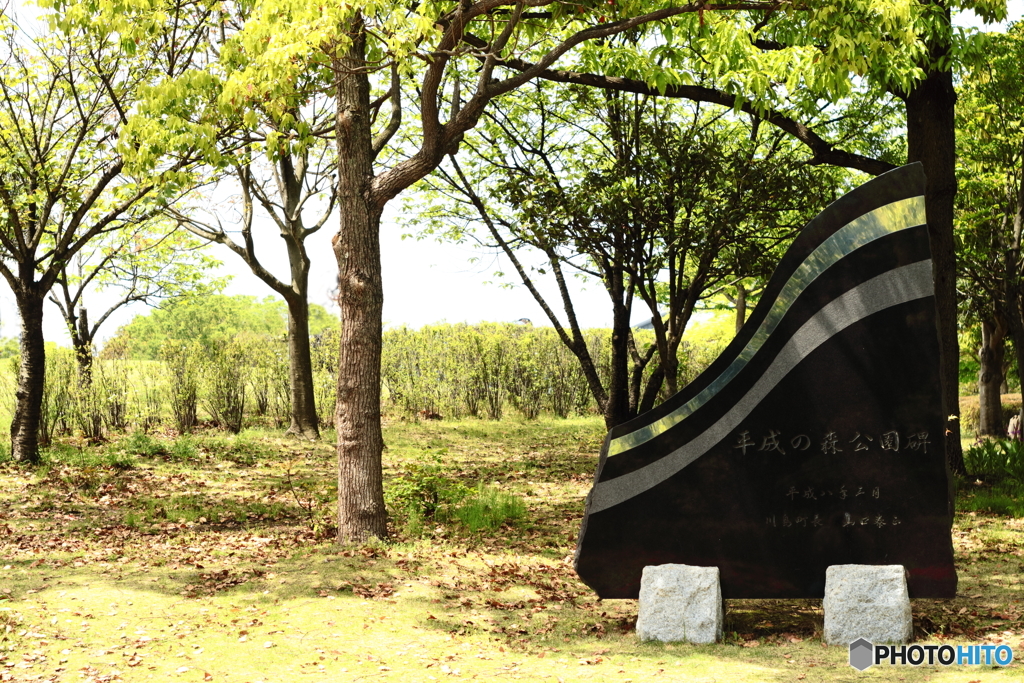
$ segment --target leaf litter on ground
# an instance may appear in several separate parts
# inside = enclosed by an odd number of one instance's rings
[[[523,498],[528,508],[526,519],[491,534],[471,534],[449,521],[408,537],[397,527],[392,542],[340,548],[310,510],[334,505],[311,495],[314,483],[334,480],[331,444],[302,445],[267,432],[252,438],[261,452],[253,464],[237,464],[208,449],[197,460],[181,463],[162,456],[139,458],[134,468],[54,466],[35,472],[0,464],[0,681],[273,680],[432,680],[494,676],[532,680],[601,680],[854,680],[843,649],[822,646],[820,601],[728,600],[725,643],[715,646],[639,644],[635,636],[636,602],[599,600],[576,578],[571,561],[583,505],[603,433],[598,419],[392,423],[387,426],[386,477],[393,478],[423,452],[444,449],[445,474],[472,487],[482,482]],[[975,513],[958,513],[953,536],[962,589],[955,600],[914,600],[915,630],[920,641],[1005,643],[1024,654],[1021,577],[1024,566],[1024,520]],[[942,680],[954,674],[984,680],[1020,676],[1020,666],[1004,669],[939,670],[936,666],[898,669],[903,680]]]

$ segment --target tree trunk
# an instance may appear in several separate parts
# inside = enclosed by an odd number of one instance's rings
[[[679,378],[679,365],[678,350],[693,313],[697,298],[697,292],[706,290],[704,277],[696,276],[691,282],[685,298],[682,303],[682,310],[672,314],[670,325],[670,333],[665,340],[665,349],[662,366],[664,372],[667,391],[666,398],[675,395],[679,390],[678,382]],[[674,303],[672,309],[677,308]]]
[[[953,234],[953,210],[957,184],[955,174],[955,145],[954,108],[956,97],[951,71],[933,71],[905,97],[909,162],[921,161],[927,178],[925,202],[931,243],[940,346],[940,377],[946,421],[946,455],[951,470],[957,474],[966,474],[960,437],[959,406],[959,351],[956,320],[957,312],[955,253]],[[948,52],[947,48],[937,49],[933,52]]]
[[[77,364],[79,380],[82,386],[87,387],[91,385],[93,360],[92,349],[92,338],[89,332],[87,308],[80,307],[78,316],[70,321],[69,330]]]
[[[373,157],[369,104],[369,81],[365,71],[365,35],[361,18],[356,18],[351,48],[335,62],[337,105],[337,136],[340,227],[333,244],[339,270],[339,301],[342,323],[338,369],[336,413],[338,472],[338,540],[343,543],[357,542],[372,537],[387,537],[387,516],[383,495],[382,462],[383,441],[380,422],[380,371],[383,297],[379,236],[381,208],[373,203],[370,190]]]
[[[735,313],[735,335],[739,334],[746,320],[746,302],[747,292],[742,282],[736,282],[737,294],[735,301],[736,308]]]
[[[669,397],[678,392],[679,388],[678,383],[679,370],[678,349],[678,343],[668,339],[667,343],[668,348],[663,358],[659,352],[660,361],[664,361],[659,365],[662,369],[664,382],[666,386],[666,392]]]
[[[980,366],[979,379],[979,411],[978,434],[1001,437],[1005,437],[1006,431],[1003,423],[1000,392],[1003,380],[1003,369],[1005,353],[1005,326],[987,321],[982,321],[982,343],[979,355]]]
[[[652,409],[657,401],[658,396],[664,383],[665,375],[664,367],[660,364],[655,368],[644,390],[637,409],[637,415],[641,415]]]
[[[284,214],[283,219],[288,229],[282,235],[287,249],[291,280],[289,288],[281,290],[289,309],[289,326],[288,330],[291,398],[291,423],[288,432],[311,440],[319,440],[319,420],[316,408],[309,333],[308,285],[310,261],[304,245],[306,232],[302,219],[302,180],[306,170],[297,175],[292,157],[285,153],[278,161]]]
[[[291,392],[291,424],[287,433],[297,435],[310,440],[320,439],[318,416],[315,405],[313,376],[310,346],[308,318],[308,302],[304,291],[300,296],[286,297],[288,312],[289,376]]]
[[[630,338],[629,323],[629,309],[623,303],[625,297],[621,273],[613,278],[608,288],[613,302],[613,318],[611,342],[611,364],[606,403],[604,407],[604,417],[606,428],[610,429],[630,419],[629,382],[629,342]]]
[[[21,357],[17,388],[15,413],[11,426],[11,452],[14,460],[34,465],[39,464],[39,436],[45,375],[45,349],[43,331],[43,296],[16,292],[17,303],[22,323],[20,346]]]
[[[1024,342],[1016,341],[1024,338],[1024,310],[1021,306],[1022,302],[1019,297],[1014,297],[1007,318],[1010,337],[1015,341],[1012,345],[1019,374],[1024,374]],[[1018,416],[1018,430],[1021,430],[1020,425],[1024,425],[1024,403],[1023,401]],[[1015,434],[1008,434],[1008,436],[1020,440],[1024,439],[1019,431]]]

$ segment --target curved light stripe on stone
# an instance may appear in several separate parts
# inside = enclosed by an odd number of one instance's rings
[[[589,513],[595,513],[611,507],[642,493],[674,475],[728,436],[761,402],[776,385],[802,360],[823,343],[849,326],[875,313],[894,306],[933,295],[932,264],[930,259],[891,270],[863,283],[826,305],[804,324],[789,340],[765,372],[744,396],[722,417],[694,439],[660,459],[642,468],[610,480],[597,483],[590,494]]]
[[[888,204],[855,219],[829,237],[810,254],[795,271],[778,295],[769,313],[740,353],[725,370],[706,387],[684,404],[656,421],[614,439],[609,443],[608,458],[632,449],[667,431],[692,414],[726,386],[754,356],[781,321],[798,296],[825,270],[850,253],[875,240],[898,231],[926,224],[924,196],[917,196]]]

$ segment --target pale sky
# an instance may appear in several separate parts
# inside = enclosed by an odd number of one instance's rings
[[[392,221],[402,205],[400,197],[390,203],[381,232],[383,271],[385,294],[384,317],[386,325],[416,327],[435,322],[513,321],[525,317],[537,324],[548,324],[543,312],[523,286],[506,277],[504,287],[493,274],[497,271],[514,272],[505,259],[467,245],[440,244],[432,240],[402,239],[402,230]],[[312,260],[310,301],[334,309],[331,297],[337,270],[330,242],[337,229],[336,215],[308,243]],[[607,327],[610,319],[608,299],[599,282],[584,283],[573,282],[577,314],[584,327]],[[249,272],[239,258],[223,247],[215,246],[216,254],[225,263],[221,274],[233,274],[233,280],[226,293],[254,295],[261,298],[274,292]],[[287,272],[285,255],[273,228],[267,230],[257,248],[266,265],[281,277]],[[12,295],[5,283],[0,288],[0,335],[16,336],[20,324]],[[67,337],[59,311],[49,303],[45,316],[46,338],[67,344]],[[137,305],[120,312],[116,319],[109,320],[100,336],[105,340],[135,314],[147,308]],[[997,31],[999,27],[985,27],[969,12],[958,14],[956,24]],[[1024,12],[1024,0],[1010,0],[1010,20],[1020,19]],[[545,277],[537,280],[547,295],[554,295],[554,289]],[[100,313],[99,301],[89,308],[91,318]],[[553,296],[548,302],[561,313],[561,304]],[[638,308],[634,325],[646,318]]]

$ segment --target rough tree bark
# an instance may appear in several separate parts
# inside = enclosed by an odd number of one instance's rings
[[[291,423],[287,433],[298,435],[311,440],[319,439],[319,421],[315,403],[309,329],[309,313],[308,300],[303,286],[303,293],[285,297],[289,312],[288,321],[289,375],[291,398]]]
[[[1006,432],[1002,417],[1001,392],[1004,377],[1003,373],[1005,353],[1006,326],[997,321],[982,321],[982,342],[979,354],[980,369],[979,374],[979,409],[978,434],[1005,437]]]
[[[954,202],[957,186],[955,171],[955,124],[954,109],[956,98],[952,71],[932,71],[903,97],[906,107],[908,162],[922,162],[927,179],[925,201],[931,245],[940,342],[940,374],[946,423],[946,455],[951,470],[956,474],[966,474],[960,437],[959,406],[959,351],[957,329],[956,258],[953,228]],[[948,46],[934,46],[933,59],[948,51]]]
[[[24,285],[14,292],[22,324],[21,329],[20,350],[21,354],[16,392],[16,407],[11,426],[11,450],[14,461],[35,464],[39,463],[39,430],[42,410],[45,370],[45,348],[42,324],[44,295],[37,283],[32,283],[32,274],[24,272],[25,268],[21,268]]]
[[[383,445],[380,420],[380,371],[383,299],[379,231],[382,208],[372,203],[373,157],[370,112],[370,86],[365,71],[365,34],[359,26],[354,32],[352,44],[347,53],[336,59],[337,129],[340,228],[333,241],[339,272],[339,301],[342,323],[338,369],[335,427],[337,432],[338,486],[338,540],[344,543],[361,541],[371,536],[384,538],[387,534],[387,516],[384,504],[381,461]]]

